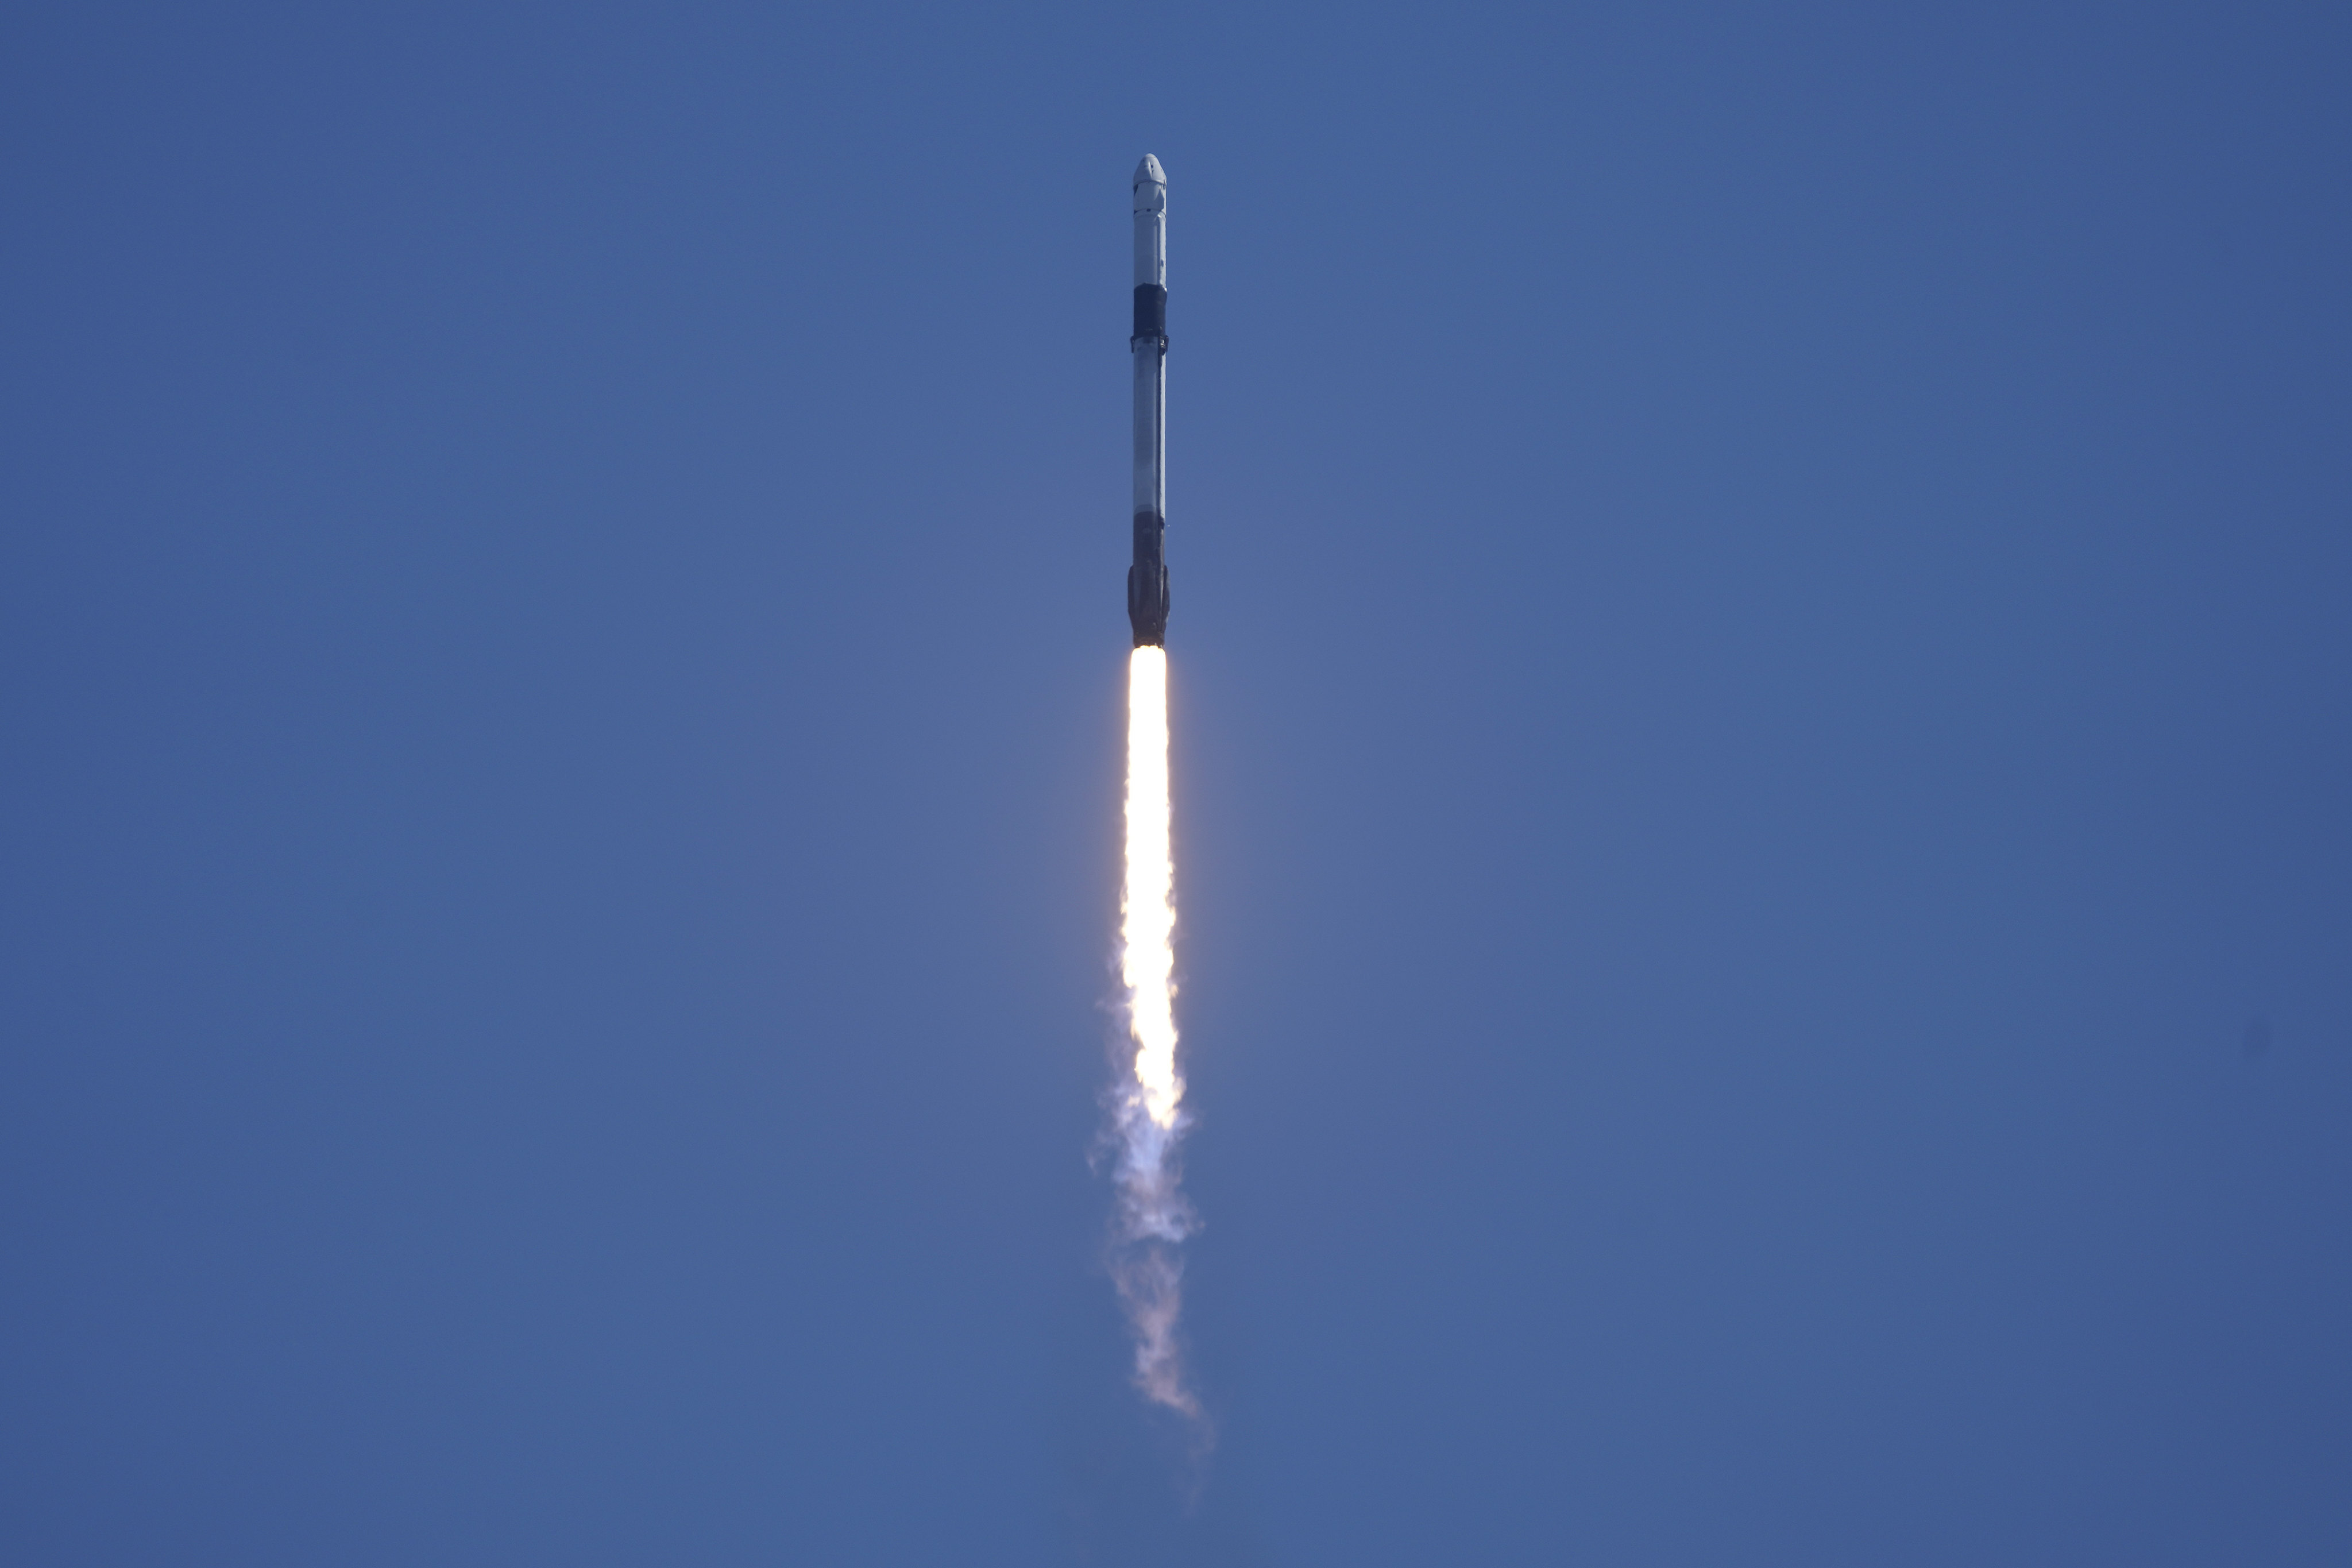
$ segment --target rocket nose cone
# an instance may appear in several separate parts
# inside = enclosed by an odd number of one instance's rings
[[[1156,157],[1147,154],[1139,165],[1132,183],[1133,208],[1137,215],[1155,215],[1164,213],[1167,204],[1167,189],[1164,173]]]

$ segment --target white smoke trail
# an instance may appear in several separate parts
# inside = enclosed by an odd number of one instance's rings
[[[1195,1226],[1192,1213],[1180,1192],[1174,1149],[1188,1121],[1181,1110],[1183,1085],[1176,1067],[1172,973],[1173,902],[1165,654],[1160,647],[1134,648],[1130,665],[1121,964],[1133,1049],[1132,1069],[1113,1092],[1119,1207],[1111,1270],[1134,1332],[1136,1384],[1150,1400],[1198,1420],[1202,1411],[1184,1377],[1178,1327],[1182,1268],[1178,1247]]]

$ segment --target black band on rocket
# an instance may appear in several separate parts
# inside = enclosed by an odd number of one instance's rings
[[[1136,286],[1134,294],[1132,346],[1135,342],[1156,338],[1163,350],[1167,347],[1166,317],[1167,290],[1164,286],[1146,284]]]

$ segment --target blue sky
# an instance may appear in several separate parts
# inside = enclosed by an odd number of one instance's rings
[[[1,51],[0,396],[0,1520],[11,1561],[197,1563],[2339,1563],[2352,1548],[2352,573],[2347,23],[2332,6],[615,7],[43,7]],[[1087,1163],[1111,1041],[1127,521],[1128,172],[1150,150],[1171,175],[1170,555],[1181,984],[1192,1097],[1191,1351],[1220,1439],[1203,1470],[1133,1396],[1100,1249],[1109,1193]]]

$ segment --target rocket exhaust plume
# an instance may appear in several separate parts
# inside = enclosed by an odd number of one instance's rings
[[[1195,1224],[1178,1186],[1176,1144],[1185,1126],[1172,1006],[1173,904],[1165,635],[1169,582],[1165,558],[1166,178],[1157,158],[1146,155],[1132,180],[1134,241],[1134,554],[1126,589],[1134,645],[1130,659],[1120,967],[1133,1056],[1111,1096],[1117,1155],[1118,1216],[1109,1266],[1135,1338],[1135,1381],[1152,1402],[1198,1420],[1201,1407],[1184,1380],[1178,1328],[1181,1275],[1181,1245]]]
[[[1182,1264],[1177,1248],[1193,1227],[1192,1213],[1179,1189],[1175,1146],[1186,1122],[1181,1108],[1183,1083],[1176,1067],[1172,972],[1173,909],[1165,656],[1160,647],[1139,647],[1130,658],[1121,969],[1133,1051],[1131,1071],[1115,1092],[1118,1202],[1117,1242],[1110,1267],[1136,1338],[1134,1379],[1148,1399],[1196,1418],[1199,1404],[1185,1384],[1177,1331]]]
[[[1151,1125],[1167,1131],[1175,1126],[1183,1088],[1173,1061],[1176,1037],[1172,1009],[1172,952],[1173,912],[1165,657],[1162,648],[1134,649],[1130,662],[1125,876],[1122,906],[1122,980],[1129,992],[1137,1104]]]

